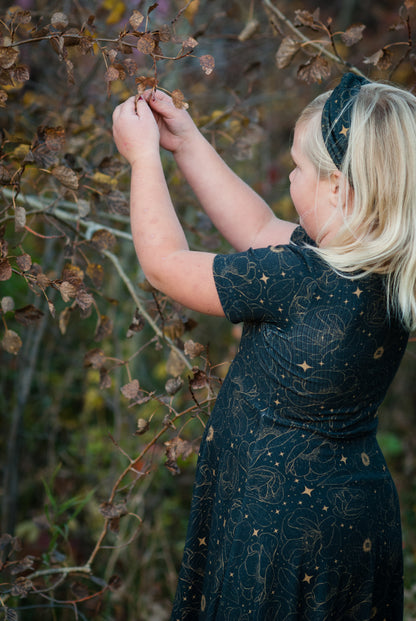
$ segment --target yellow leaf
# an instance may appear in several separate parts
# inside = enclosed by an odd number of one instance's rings
[[[104,0],[102,7],[110,11],[108,17],[107,15],[106,23],[110,25],[119,23],[123,17],[126,10],[125,4],[120,0],[116,1],[112,0]]]

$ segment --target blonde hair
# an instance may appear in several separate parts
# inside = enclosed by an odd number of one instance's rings
[[[362,86],[353,108],[347,149],[341,169],[345,182],[339,206],[343,211],[343,225],[326,246],[315,249],[334,269],[352,278],[360,278],[371,272],[384,275],[389,311],[398,315],[409,330],[416,330],[416,98],[411,93],[387,84],[373,82]],[[304,153],[313,163],[321,178],[331,175],[337,170],[325,146],[321,129],[321,115],[324,104],[330,93],[324,93],[310,103],[298,119],[297,125],[302,124],[302,148]]]

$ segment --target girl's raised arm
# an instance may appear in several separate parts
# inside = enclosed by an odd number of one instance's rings
[[[170,97],[159,91],[149,97],[149,103],[157,119],[160,131],[160,144],[174,154],[177,163],[196,195],[200,203],[216,227],[236,250],[245,250],[250,247],[260,247],[272,244],[288,243],[295,225],[278,219],[262,198],[233,172],[199,131],[186,111],[176,109]]]
[[[113,134],[118,150],[129,162],[132,168],[131,181],[131,223],[133,239],[138,258],[146,277],[152,285],[183,305],[198,311],[220,316],[224,315],[215,285],[212,269],[214,254],[190,251],[184,234],[171,201],[160,160],[159,147],[159,131],[154,116],[144,99],[139,100],[136,107],[133,96],[115,109],[113,116]]]

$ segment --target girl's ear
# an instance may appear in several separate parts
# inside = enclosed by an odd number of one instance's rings
[[[330,178],[329,191],[330,189],[330,200],[331,204],[335,207],[339,205],[340,192],[340,188],[342,180],[342,173],[338,170],[331,173]]]

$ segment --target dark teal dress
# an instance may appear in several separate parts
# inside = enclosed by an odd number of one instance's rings
[[[240,347],[221,389],[201,444],[186,544],[171,621],[215,620],[220,621],[401,621],[403,617],[402,548],[399,505],[396,490],[376,440],[377,410],[397,369],[406,346],[408,334],[395,318],[388,319],[382,278],[374,274],[355,281],[338,275],[307,244],[313,244],[300,226],[294,231],[290,244],[215,257],[214,265],[215,280],[225,313],[232,322],[245,322]]]

